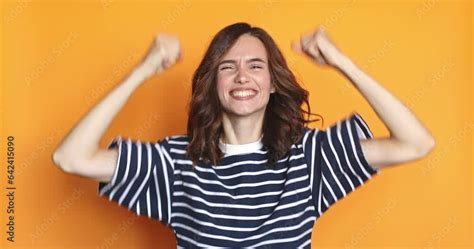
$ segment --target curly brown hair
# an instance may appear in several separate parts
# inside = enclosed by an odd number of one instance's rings
[[[205,54],[193,76],[192,83],[192,96],[189,105],[187,132],[189,139],[186,155],[193,163],[193,167],[201,158],[204,163],[212,163],[216,166],[224,154],[218,147],[220,137],[223,132],[222,118],[223,108],[219,100],[216,86],[218,65],[220,61],[241,35],[249,34],[259,39],[264,45],[267,52],[271,83],[275,88],[276,92],[271,94],[266,109],[262,128],[263,132],[262,142],[267,151],[268,163],[273,169],[278,160],[286,156],[292,145],[301,140],[303,135],[303,129],[308,123],[317,121],[321,119],[310,120],[310,115],[319,115],[311,113],[308,97],[309,92],[300,86],[277,45],[269,34],[261,28],[252,26],[247,23],[239,22],[225,27],[214,36]],[[304,103],[307,107],[307,111],[300,107]],[[307,120],[303,117],[307,113]]]

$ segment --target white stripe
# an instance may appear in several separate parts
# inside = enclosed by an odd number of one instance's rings
[[[128,177],[129,172],[130,168],[131,154],[131,141],[129,138],[126,143],[127,149],[127,156],[126,158],[127,160],[125,174],[121,180],[121,182],[114,188],[112,190],[109,196],[110,201],[111,200],[115,194],[125,183]]]
[[[303,216],[306,212],[310,211],[314,211],[314,206],[309,206],[303,210],[297,213],[290,215],[279,217],[276,219],[269,220],[265,220],[262,224],[256,227],[243,228],[241,227],[231,227],[227,226],[217,225],[211,222],[203,221],[189,215],[181,213],[176,213],[173,217],[180,217],[200,225],[207,227],[212,227],[216,229],[224,230],[229,231],[250,232],[254,232],[264,227],[275,223],[279,221],[291,220]],[[282,226],[277,224],[277,228]]]
[[[320,183],[319,186],[319,190],[318,201],[317,199],[318,203],[318,210],[320,216],[322,213],[321,205],[321,201],[323,197],[322,192],[322,180],[318,182]]]
[[[148,188],[146,194],[147,211],[147,214],[150,219],[151,217],[151,208],[150,193],[150,188]]]
[[[162,147],[157,144],[155,144],[155,148],[157,148],[160,156],[161,162],[161,166],[163,170],[163,177],[165,181],[166,195],[167,199],[168,213],[168,224],[170,223],[171,215],[171,201],[170,194],[171,196],[170,189],[168,175],[167,171],[167,167],[163,154],[167,154],[165,150],[161,148]],[[159,189],[156,190],[159,191]]]
[[[181,165],[192,165],[192,161],[187,159],[186,160],[178,159],[174,159],[176,164]]]
[[[171,157],[168,152],[164,147],[165,146],[160,146],[161,149],[165,159],[167,159],[169,163],[170,164],[173,171],[174,171],[175,167],[174,166],[175,160],[172,158]],[[164,163],[163,165],[165,165]]]
[[[265,196],[280,195],[283,191],[284,190],[279,191],[267,192],[256,194],[250,194],[236,195],[234,196],[226,192],[220,192],[208,191],[203,189],[198,185],[181,181],[182,180],[177,180],[179,181],[175,181],[175,186],[183,185],[181,186],[192,188],[197,190],[206,195],[211,196],[223,196],[235,199],[256,198],[262,197]]]
[[[272,229],[264,233],[246,237],[244,239],[228,237],[226,236],[210,234],[207,232],[205,233],[183,224],[177,222],[173,225],[176,227],[180,227],[200,236],[209,238],[220,239],[227,241],[243,242],[245,240],[251,240],[258,239],[272,233],[281,231],[285,231],[296,230],[300,228],[309,222],[314,222],[314,217],[308,217],[300,223],[296,225],[277,228]],[[260,243],[251,247],[257,246],[261,244],[273,243],[279,241],[283,242],[286,241],[294,241],[307,234],[307,232],[299,236],[288,239],[281,239],[266,241]]]
[[[137,199],[140,193],[142,193],[142,190],[147,183],[149,182],[149,178],[152,170],[152,151],[151,147],[149,143],[146,143],[145,146],[148,153],[147,167],[147,171],[146,175],[137,191],[131,200],[129,206],[130,208]],[[140,145],[139,154],[139,158],[141,162],[142,155],[141,157],[141,147]],[[141,164],[140,162],[139,165]]]
[[[300,158],[304,158],[304,154],[299,153],[301,154],[292,155],[290,156],[289,161],[293,161]]]
[[[338,132],[337,137],[338,135],[339,142],[341,143],[343,150],[345,159],[349,168],[354,176],[358,179],[359,183],[362,184],[363,182],[358,173],[356,173],[353,167],[351,162],[348,157],[348,152],[347,154],[346,146],[344,143],[341,132]],[[352,190],[356,189],[355,188],[351,181],[349,181],[351,184]],[[349,136],[353,135],[349,133]]]
[[[346,124],[348,131],[351,144],[356,160],[360,168],[366,176],[366,177],[370,179],[371,177],[371,175],[367,172],[365,168],[360,161],[357,151],[355,146],[354,141],[352,130],[350,126],[350,122],[346,122]],[[357,137],[356,139],[358,139]]]
[[[227,247],[217,247],[211,246],[207,244],[200,243],[192,239],[178,233],[176,233],[177,237],[178,238],[185,241],[190,242],[191,244],[200,248],[229,248]]]
[[[296,237],[289,238],[283,239],[278,239],[263,241],[257,244],[250,246],[252,247],[256,247],[267,244],[272,244],[284,242],[289,242],[298,240],[303,237],[310,233],[312,233],[312,227],[305,232],[300,235],[299,235]],[[308,219],[304,220],[307,221]],[[300,227],[302,227],[301,225]]]
[[[302,142],[303,146],[302,147],[303,151],[303,155],[305,155],[306,151],[305,146],[306,148],[306,142],[310,133],[311,133],[311,130],[307,130],[309,131],[306,131],[303,137],[303,141]],[[310,184],[311,192],[313,191],[313,184],[314,172],[315,171],[311,170],[310,180]],[[307,166],[311,166],[313,165],[309,165]],[[313,156],[313,153],[312,154]],[[312,167],[311,168],[312,170]]]
[[[176,149],[175,148],[171,148],[170,151],[171,153],[182,154],[186,154],[186,150]]]
[[[231,164],[225,165],[220,165],[219,164],[218,169],[227,169],[242,165],[248,166],[251,165],[259,165],[267,163],[268,160],[266,158],[265,160],[261,160],[257,161],[253,160],[239,161]],[[287,158],[277,161],[280,162],[284,162],[289,157],[285,157]],[[214,164],[213,167],[215,167]]]
[[[193,177],[199,181],[199,182],[207,184],[212,184],[219,185],[227,189],[236,189],[242,187],[254,187],[267,185],[274,184],[280,184],[284,183],[287,179],[277,180],[273,180],[260,182],[254,183],[245,183],[229,186],[225,185],[221,182],[216,180],[211,180],[203,179],[196,175],[196,173],[192,172],[181,172],[182,177],[183,176],[189,176]]]
[[[323,195],[323,200],[326,208],[329,207],[329,204],[325,197]]]
[[[206,167],[196,166],[197,171],[210,173],[216,175],[218,179],[226,180],[231,179],[237,178],[240,176],[245,176],[250,175],[248,176],[263,175],[267,175],[272,176],[277,175],[286,171],[288,171],[287,174],[291,173],[292,172],[306,168],[306,164],[304,163],[296,166],[287,167],[277,170],[269,170],[271,169],[255,171],[257,172],[246,171],[239,173],[226,176],[222,176],[216,173],[215,169]],[[180,172],[182,171],[178,170],[176,170]]]
[[[330,132],[331,134],[331,129],[329,129],[328,132],[328,139],[330,147],[338,164],[340,172],[343,174],[347,181],[350,185],[352,190],[355,188],[350,178],[342,167],[342,165],[340,161],[340,157],[337,153],[332,142],[332,138]],[[338,137],[339,138],[341,134],[341,125],[339,121],[336,126],[336,137]],[[343,148],[344,153],[345,151],[344,144],[342,140],[339,140],[340,143]]]
[[[327,165],[327,167],[330,171],[331,174],[333,178],[337,184],[337,185],[343,194],[345,196],[346,196],[346,192],[333,171],[332,167],[336,167],[331,165],[325,153],[324,149],[321,150],[323,158],[325,161]],[[328,187],[330,187],[328,182],[326,180],[325,185],[326,183]]]
[[[337,201],[337,199],[331,187],[324,176],[324,174],[320,174],[322,175],[322,177],[324,184],[329,190],[334,200]]]
[[[153,172],[155,187],[157,199],[157,203],[158,207],[157,206],[158,212],[158,219],[161,220],[163,219],[162,212],[161,198],[159,185],[158,180],[157,172],[157,168],[155,167]]]
[[[311,139],[312,139],[312,143],[310,144],[312,145],[311,152],[311,166],[310,164],[311,169],[310,184],[311,188],[312,188],[314,180],[315,170],[315,166],[316,148],[316,139],[318,132],[319,131],[315,130],[314,134]]]
[[[176,134],[178,135],[173,135],[166,137],[169,138],[173,138],[174,139],[187,137],[187,135],[185,134]]]
[[[222,192],[218,192],[208,191],[204,190],[198,185],[187,183],[180,181],[176,181],[175,184],[177,186],[181,185],[187,187],[195,189],[208,196],[223,196],[231,198],[235,200],[241,199],[256,198],[262,197],[265,196],[278,196],[282,194],[283,190],[280,191],[266,192],[258,194],[248,194],[233,196],[228,193]],[[309,190],[309,186],[307,186],[307,187],[288,192],[283,194],[282,198],[290,194],[286,194],[288,193],[298,192],[304,192]],[[307,177],[303,179],[303,180],[307,179]]]
[[[171,151],[170,152],[178,154],[186,154],[186,150],[182,149],[173,148],[169,150]],[[263,151],[262,149],[258,149],[258,150],[253,151],[250,153],[261,154],[267,154],[267,151]],[[231,154],[229,155],[226,156],[233,156],[238,155],[240,154]],[[294,145],[293,148],[296,148]]]
[[[305,174],[305,175],[295,178],[291,179],[287,181],[286,180],[285,186],[286,186],[294,182],[297,182],[302,181],[308,179],[308,174]]]
[[[244,204],[239,204],[219,203],[209,202],[201,197],[193,196],[185,192],[181,191],[176,191],[174,192],[174,196],[183,196],[193,200],[204,204],[210,207],[218,207],[244,209],[251,209],[249,210],[261,208],[272,207],[277,206],[282,200],[282,198],[303,192],[307,191],[307,189],[302,188],[304,189],[299,189],[287,192],[284,193],[276,202],[270,203],[266,203],[258,205],[254,203],[248,205]],[[308,177],[306,176],[302,176],[306,178]]]
[[[190,195],[185,192],[180,191],[176,191],[175,193],[174,191],[174,196],[183,196],[195,201],[198,201],[202,203],[207,205],[209,207],[219,207],[232,208],[243,209],[247,209],[251,210],[261,208],[272,207],[276,206],[280,203],[280,199],[276,202],[257,205],[253,204],[254,205],[235,204],[221,203],[214,203],[204,200],[203,198]]]
[[[253,183],[246,183],[238,185],[230,186],[228,187],[221,182],[219,181],[203,179],[193,172],[184,172],[180,170],[176,170],[175,173],[178,175],[186,175],[191,176],[195,178],[200,182],[207,183],[214,183],[218,185],[222,186],[225,188],[231,188],[229,189],[235,188],[239,186],[259,186],[268,183],[272,183],[276,181],[269,181],[254,183],[259,185],[248,185]],[[210,172],[216,175],[218,178],[223,179],[228,179],[237,178],[234,176],[238,176],[243,174],[241,173],[237,174],[228,176],[227,177],[221,176],[215,173],[216,172],[212,169],[206,169],[199,166],[196,166],[201,168],[201,169],[197,171],[205,171]],[[305,164],[300,164],[302,165],[295,166],[291,166],[287,173],[288,174],[292,172],[294,172],[298,170],[304,170],[306,166]],[[244,171],[245,175],[259,175],[259,172],[249,172],[250,174]],[[287,184],[291,183],[296,180],[294,179],[290,179]],[[306,179],[308,176],[306,173],[304,176]],[[287,170],[287,168],[285,168],[281,171]],[[282,182],[286,179],[284,179],[280,181]],[[261,171],[264,172],[268,172],[266,171]],[[273,171],[268,171],[271,172]],[[299,179],[301,178],[296,178]]]
[[[357,134],[360,139],[365,139],[363,140],[367,139],[367,137],[361,128],[357,123],[356,121],[355,125],[356,123],[355,127],[356,127]]]
[[[185,141],[178,141],[170,139],[168,142],[170,144],[185,145],[189,144],[189,142]]]
[[[288,170],[288,168],[283,168],[279,170],[272,170],[268,169],[255,172],[246,171],[239,173],[231,175],[225,176],[220,175],[216,173],[214,168],[207,168],[199,166],[197,166],[194,168],[198,171],[203,172],[207,172],[216,175],[218,179],[221,179],[226,180],[236,178],[242,176],[251,176],[268,174],[272,175],[276,175],[284,172]],[[301,168],[305,168],[307,166],[303,164],[302,166],[301,164]],[[293,169],[292,165],[289,172]],[[300,169],[300,166],[298,166],[298,169]]]
[[[119,170],[119,169],[121,154],[122,148],[121,150],[122,144],[122,138],[119,136],[116,141],[117,141],[118,146],[116,149],[118,148],[118,154],[117,161],[112,179],[110,182],[101,189],[100,194],[102,196],[113,186],[115,185]],[[112,142],[106,147],[110,147],[110,146],[113,142],[112,140]],[[110,197],[109,199],[111,199]]]
[[[122,204],[123,201],[127,196],[131,188],[137,179],[138,179],[141,168],[141,143],[142,142],[138,141],[136,143],[138,153],[137,154],[137,168],[136,172],[134,176],[122,194],[120,198],[118,203],[121,204]],[[128,207],[130,209],[133,203],[131,200]],[[131,152],[131,147],[130,150]]]
[[[297,248],[303,248],[310,244],[311,242],[311,238],[310,238],[307,240],[302,244]]]
[[[266,158],[265,160],[261,160],[257,161],[253,160],[241,161],[226,165],[220,165],[216,167],[217,166],[213,165],[211,166],[220,169],[227,169],[238,166],[243,165],[247,166],[250,165],[259,165],[264,164],[268,161]],[[178,164],[185,165],[192,165],[192,161],[187,159],[175,159],[174,162]],[[290,162],[291,160],[292,159],[297,159],[301,157],[304,157],[304,155],[298,155],[290,157]],[[288,160],[288,156],[284,158],[277,161],[280,163],[289,161]]]
[[[371,139],[372,137],[373,139],[373,135],[366,123],[361,117],[358,113],[354,113],[355,118],[358,119],[363,126],[369,135]],[[359,125],[357,122],[355,123],[358,128],[359,126]],[[368,137],[365,137],[365,133],[364,132],[364,137],[366,138]]]
[[[207,215],[210,217],[217,218],[227,219],[240,220],[258,220],[265,219],[271,216],[274,213],[266,214],[268,215],[252,216],[246,216],[230,215],[226,215],[211,213],[206,210],[195,208],[186,203],[182,202],[173,202],[173,206],[176,207],[182,207],[190,209],[193,212],[195,212]],[[280,210],[286,209],[287,208],[291,208],[295,209],[295,207],[301,204],[305,205],[309,201],[306,199],[301,199],[301,200],[294,202],[282,205],[276,207],[273,212]]]

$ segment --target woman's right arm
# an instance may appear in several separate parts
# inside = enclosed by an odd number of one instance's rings
[[[54,163],[65,172],[104,182],[110,181],[115,169],[118,158],[118,149],[111,150],[99,148],[99,142],[114,118],[122,108],[135,90],[146,80],[155,74],[161,73],[173,65],[181,56],[179,41],[176,37],[160,34],[158,34],[155,38],[142,62],[136,67],[132,71],[125,79],[109,93],[80,120],[69,132],[57,147],[52,156]]]

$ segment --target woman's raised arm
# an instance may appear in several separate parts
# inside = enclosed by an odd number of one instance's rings
[[[134,68],[124,81],[117,86],[109,93],[95,106],[73,127],[56,148],[52,156],[54,163],[65,172],[104,182],[109,181],[114,172],[118,156],[118,150],[109,150],[99,148],[99,143],[101,138],[106,131],[112,121],[125,104],[134,91],[146,80],[152,76],[163,72],[177,62],[181,57],[180,45],[177,37],[161,34],[157,34],[149,48],[146,55],[138,66]]]
[[[344,76],[350,80],[353,84],[362,94],[390,131],[390,138],[379,138],[361,141],[362,151],[370,165],[377,168],[385,167],[419,159],[427,155],[435,147],[435,139],[421,121],[417,118],[415,114],[391,93],[363,71],[335,46],[326,34],[324,28],[321,28],[310,34],[302,36],[300,42],[293,43],[293,49],[298,52],[308,56],[316,63],[322,65],[328,65],[333,67],[340,71]]]

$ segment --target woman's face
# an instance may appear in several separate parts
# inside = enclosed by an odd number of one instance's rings
[[[264,114],[271,92],[274,92],[274,88],[270,81],[270,74],[268,64],[267,53],[263,43],[258,38],[244,33],[236,42],[226,54],[221,61],[217,69],[217,88],[218,96],[226,114],[238,116],[246,116],[258,114]]]

